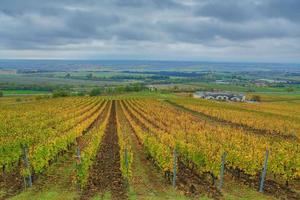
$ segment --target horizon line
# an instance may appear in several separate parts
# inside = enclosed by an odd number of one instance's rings
[[[193,60],[181,59],[183,60],[175,59],[171,59],[167,60],[161,59],[123,59],[119,58],[113,59],[103,59],[87,58],[81,59],[83,58],[76,59],[72,58],[9,58],[5,59],[0,57],[0,61],[141,61],[160,62],[193,62],[212,63],[238,63],[257,64],[291,64],[300,65],[300,61],[298,62],[284,62],[256,61],[237,61],[207,60]]]

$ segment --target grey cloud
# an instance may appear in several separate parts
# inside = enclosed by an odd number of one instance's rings
[[[116,4],[119,6],[137,7],[153,6],[159,8],[169,8],[178,7],[180,4],[175,1],[171,0],[136,0],[115,0]]]
[[[206,16],[215,18],[219,19],[223,21],[242,22],[253,20],[261,20],[267,18],[281,18],[294,21],[296,22],[300,22],[300,0],[245,0],[241,1],[233,0],[228,0],[224,1],[220,0],[205,0],[195,8],[194,12],[196,16]]]
[[[0,50],[11,49],[17,50],[26,49],[30,50],[39,49],[61,49],[67,45],[87,46],[90,42],[107,44],[113,42],[115,46],[122,46],[122,49],[131,48],[133,44],[137,45],[146,43],[152,46],[159,46],[160,50],[163,45],[168,46],[180,43],[181,46],[195,45],[204,46],[217,46],[220,39],[228,40],[232,44],[237,44],[241,46],[245,43],[254,41],[271,39],[290,42],[300,40],[300,0],[245,0],[241,1],[233,0],[191,0],[187,1],[173,0],[63,0],[40,1],[36,0],[0,0]],[[218,46],[227,45],[222,43]],[[282,47],[287,48],[288,44]],[[300,53],[295,50],[295,54]]]
[[[300,37],[300,29],[297,25],[291,24],[281,20],[272,20],[265,22],[256,22],[244,24],[238,23],[223,23],[218,21],[212,20],[207,21],[199,21],[187,23],[181,22],[182,23],[174,22],[168,23],[162,22],[161,26],[164,27],[165,31],[169,33],[170,37],[172,37],[176,40],[194,42],[208,42],[213,40],[217,37],[220,37],[234,41],[252,40],[256,39],[267,38],[297,37]]]
[[[265,3],[264,6],[264,10],[266,15],[270,17],[279,17],[291,20],[292,21],[300,23],[300,1],[298,0],[283,0],[285,1],[279,0],[270,0]]]
[[[80,12],[72,13],[73,14],[67,16],[66,23],[66,28],[71,29],[68,31],[82,34],[84,35],[82,36],[96,36],[97,38],[97,34],[100,33],[99,29],[108,29],[108,28],[117,24],[121,23],[122,19],[118,16],[112,15],[108,15],[94,12],[78,11]]]
[[[194,12],[197,16],[204,16],[217,18],[222,20],[223,21],[241,22],[250,20],[259,17],[253,13],[256,13],[257,6],[254,2],[250,1],[244,1],[228,0],[224,1],[214,0],[209,0],[204,3],[196,8]]]

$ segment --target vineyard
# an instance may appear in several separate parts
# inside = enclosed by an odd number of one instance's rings
[[[261,199],[300,199],[300,105],[299,101],[254,104],[215,102],[182,97],[158,98],[131,96],[108,96],[104,97],[75,97],[40,99],[28,99],[18,103],[13,98],[1,99],[0,104],[0,199],[28,199],[22,195],[31,196],[63,183],[62,189],[68,188],[64,199],[94,199],[98,197],[117,199],[152,199],[188,199],[192,198],[225,199],[240,199],[228,190],[229,183],[246,189]],[[52,198],[38,196],[34,199],[62,199]],[[69,169],[68,173],[64,172],[59,174],[61,169]],[[73,197],[66,197],[72,193]]]
[[[187,100],[175,100],[175,102],[189,109],[197,111],[209,116],[225,121],[254,128],[255,129],[264,131],[269,134],[280,135],[284,136],[288,138],[299,138],[300,128],[300,118],[299,103],[298,101],[286,103],[262,103],[258,105],[256,104],[248,104],[238,103],[234,104],[230,103],[219,103],[203,100],[185,99]]]

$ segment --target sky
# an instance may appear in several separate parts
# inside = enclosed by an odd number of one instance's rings
[[[269,62],[293,62],[300,63],[300,0],[51,0],[47,1],[41,0],[0,0],[0,59],[104,59],[171,60],[224,61]]]

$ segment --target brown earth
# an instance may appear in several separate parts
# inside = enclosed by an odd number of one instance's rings
[[[208,194],[209,197],[216,199],[222,199],[222,194],[218,191],[216,187],[211,185],[208,181],[205,180],[193,171],[188,168],[184,163],[179,161],[178,163],[177,182],[177,189],[183,192],[187,196],[195,198],[200,196],[204,194]],[[144,130],[148,130],[148,129],[144,127],[142,123],[129,111],[129,107],[125,104],[123,104],[125,109],[127,110],[132,119],[136,121]],[[170,176],[166,176],[166,178],[169,184],[171,183],[170,180]],[[150,155],[146,155],[148,160],[153,160]]]
[[[177,183],[177,188],[185,192],[185,195],[192,197],[197,197],[203,194],[207,194],[209,198],[218,199],[223,199],[223,197],[220,191],[213,185],[208,181],[206,177],[202,176],[201,176],[196,173],[191,169],[187,167],[184,163],[179,160],[178,162]]]
[[[1,197],[0,195],[0,200],[8,199],[8,198],[13,196],[17,194],[23,190],[24,186],[23,179],[17,169],[16,172],[9,173],[0,175],[0,188],[3,189],[4,189],[5,195],[4,193]]]
[[[268,194],[280,199],[293,200],[299,200],[300,198],[300,193],[298,193],[292,190],[288,187],[282,184],[280,184],[272,180],[266,179],[265,183],[264,184],[264,193]],[[256,178],[252,178],[248,175],[239,170],[233,169],[228,169],[225,171],[227,171],[231,174],[233,179],[246,185],[254,189],[258,190],[259,188],[259,182],[260,178],[258,174]]]
[[[25,186],[24,185],[24,180],[22,176],[21,176],[19,172],[18,167],[12,172],[8,173],[4,173],[0,175],[0,188],[4,190],[4,195],[0,196],[0,200],[5,199],[7,199],[16,195],[23,191]],[[47,173],[44,173],[40,174],[32,174],[32,178],[34,189],[34,190],[38,191],[43,189],[47,187],[45,186],[50,183],[57,182],[59,178],[59,176],[55,176],[49,175]],[[71,153],[71,150],[73,150],[74,144],[72,144],[68,146],[68,150],[64,150],[60,152],[54,160],[49,161],[49,165],[56,165],[59,158],[64,156],[65,155],[72,157],[73,151]],[[87,132],[98,123],[101,118],[101,114],[100,113],[96,120],[91,123],[91,125],[82,133],[84,134]],[[94,114],[99,111],[105,102],[104,101],[99,105],[98,103],[99,108],[88,116],[81,121],[83,121]],[[65,163],[70,162],[74,162],[71,160],[69,160],[64,162]],[[92,108],[89,109],[85,111],[86,112],[92,109]],[[77,124],[72,126],[72,128],[76,126]],[[61,163],[61,161],[60,160],[59,167]],[[76,139],[79,140],[80,137]]]
[[[243,125],[230,122],[213,117],[200,112],[194,111],[177,104],[173,102],[167,100],[166,102],[175,107],[186,112],[193,114],[197,117],[202,117],[206,120],[213,121],[218,123],[222,125],[231,126],[237,128],[241,128],[249,132],[262,136],[272,137],[280,139],[289,140],[298,140],[299,138],[289,135],[272,134],[265,131],[257,129]],[[265,180],[265,187],[264,192],[277,198],[284,199],[300,199],[300,194],[295,192],[291,188],[272,180]],[[259,175],[254,179],[239,170],[235,170],[229,169],[226,171],[229,172],[236,181],[241,182],[249,186],[254,189],[258,190],[259,186]]]
[[[127,131],[128,130],[127,134],[129,134],[130,142],[132,149],[133,154],[132,173],[132,177],[129,182],[133,189],[137,199],[149,199],[154,198],[169,199],[173,199],[173,196],[169,194],[172,189],[169,181],[163,177],[161,171],[157,168],[155,166],[152,161],[147,154],[142,144],[127,120],[119,103],[117,108],[120,109],[120,118],[124,120],[122,126],[126,126]]]
[[[119,152],[120,148],[118,142],[117,130],[116,125],[116,108],[115,101],[113,101],[110,115],[109,119],[109,123],[105,131],[105,135],[103,137],[102,144],[101,144],[97,154],[96,159],[90,170],[90,174],[88,182],[86,188],[82,191],[81,199],[89,199],[101,192],[103,195],[105,191],[110,191],[112,195],[112,199],[127,199],[126,190],[126,185],[122,177],[120,169],[120,156]]]

